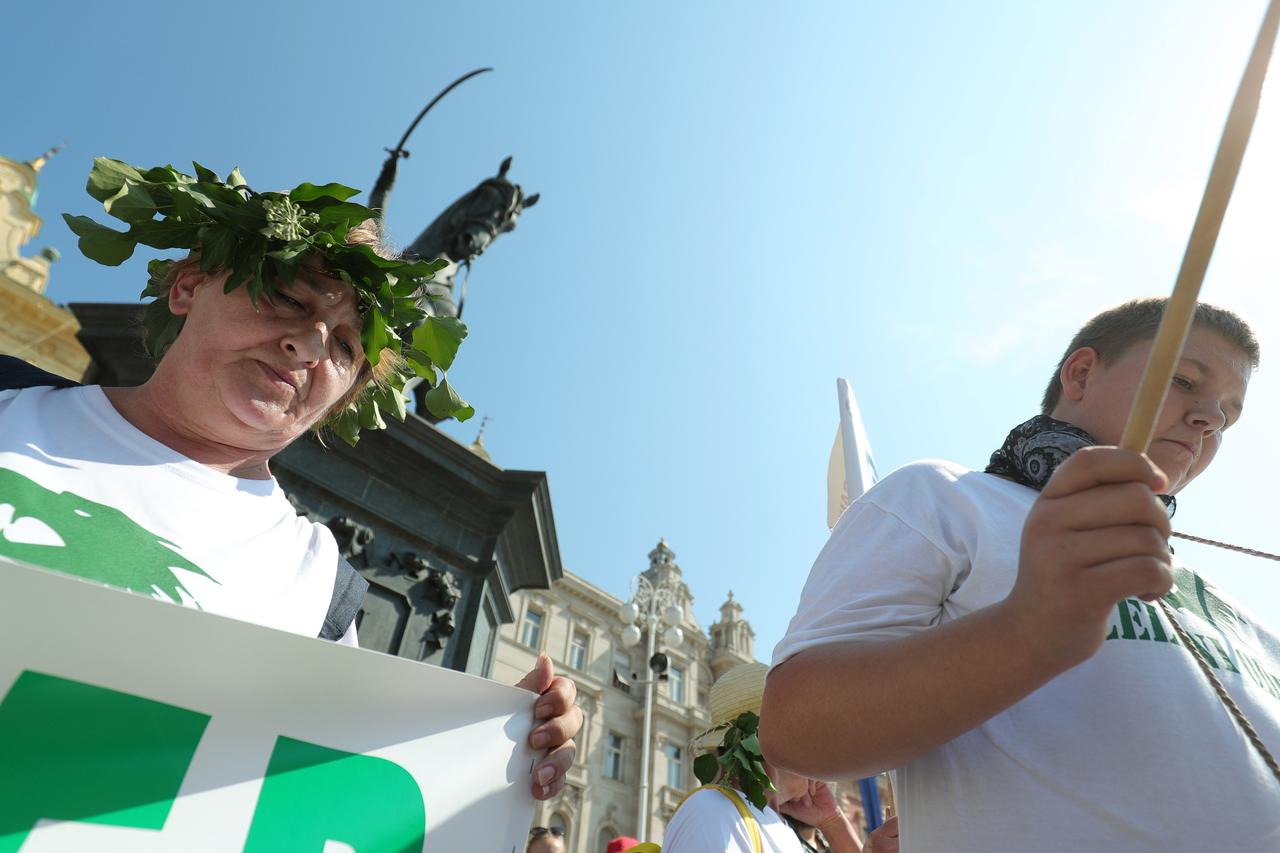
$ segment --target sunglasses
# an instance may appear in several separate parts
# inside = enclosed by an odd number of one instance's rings
[[[530,837],[532,841],[550,834],[555,837],[560,838],[564,836],[564,829],[561,827],[553,827],[535,826],[530,831]]]

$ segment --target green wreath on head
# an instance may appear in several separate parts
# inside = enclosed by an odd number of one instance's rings
[[[369,365],[378,365],[386,347],[402,353],[409,372],[396,371],[384,383],[326,420],[326,425],[353,446],[361,429],[384,429],[383,411],[403,421],[406,413],[404,385],[411,376],[421,377],[431,389],[425,396],[426,407],[435,417],[465,420],[475,413],[448,383],[446,374],[468,329],[458,318],[429,316],[418,304],[426,285],[447,262],[383,258],[371,246],[346,244],[348,231],[379,215],[365,206],[348,201],[360,191],[335,183],[317,186],[306,182],[285,193],[252,191],[237,167],[223,181],[216,173],[194,162],[194,177],[167,165],[141,170],[121,161],[96,157],[87,184],[87,192],[102,203],[106,213],[130,226],[122,233],[84,216],[63,215],[87,258],[114,267],[131,257],[138,243],[157,249],[198,250],[201,271],[228,270],[226,293],[244,284],[253,303],[290,287],[306,258],[319,261],[324,273],[352,285],[358,295],[362,346]],[[149,281],[141,296],[155,298],[144,309],[145,343],[149,353],[158,359],[179,334],[184,319],[169,312],[168,277],[175,260],[153,260],[148,265]]]
[[[757,808],[762,810],[767,806],[766,792],[776,790],[766,771],[758,735],[759,717],[754,712],[746,711],[729,721],[704,732],[701,737],[720,730],[725,733],[715,754],[709,753],[698,756],[694,762],[694,774],[703,785],[725,782],[735,783]]]

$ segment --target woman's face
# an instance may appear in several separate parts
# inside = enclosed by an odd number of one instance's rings
[[[201,392],[179,395],[214,438],[227,445],[258,450],[284,446],[318,422],[353,385],[364,362],[356,295],[351,285],[317,276],[299,276],[291,288],[280,290],[270,301],[262,297],[254,307],[244,286],[224,294],[225,276],[206,276],[193,269],[179,275],[170,296],[171,311],[185,317],[183,330],[159,366],[181,385]]]

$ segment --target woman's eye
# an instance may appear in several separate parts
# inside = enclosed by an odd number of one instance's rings
[[[1175,376],[1173,382],[1178,387],[1184,390],[1192,390],[1193,385],[1190,381],[1183,377]]]
[[[354,359],[355,353],[354,348],[346,340],[339,340],[339,345],[349,359]]]
[[[285,294],[277,294],[279,299],[290,307],[299,309],[303,309],[304,307],[301,302]]]

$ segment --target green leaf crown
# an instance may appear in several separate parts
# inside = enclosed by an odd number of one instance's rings
[[[710,785],[719,781],[735,784],[757,808],[763,810],[767,803],[765,791],[776,790],[766,771],[758,734],[759,716],[753,712],[745,711],[731,721],[714,727],[698,737],[718,731],[725,731],[716,754],[708,753],[698,756],[694,762],[694,774],[703,785]]]
[[[95,159],[86,188],[111,216],[129,225],[123,233],[83,216],[63,215],[87,258],[114,267],[131,257],[138,243],[156,249],[185,249],[199,252],[199,268],[206,273],[227,269],[226,293],[244,284],[253,303],[291,286],[304,261],[319,262],[324,273],[354,286],[362,319],[361,342],[370,366],[378,364],[386,347],[404,356],[406,371],[397,370],[341,412],[331,413],[324,424],[353,446],[362,428],[384,429],[383,411],[403,421],[406,413],[404,387],[411,375],[421,377],[431,389],[425,396],[426,407],[435,417],[465,420],[475,413],[448,384],[446,374],[468,329],[457,318],[429,316],[418,304],[427,284],[446,262],[381,257],[372,246],[346,243],[350,230],[379,216],[376,211],[348,200],[360,191],[340,184],[301,184],[287,193],[252,191],[237,167],[225,179],[195,162],[193,177],[167,165],[144,170],[102,156]],[[159,358],[179,334],[184,319],[169,312],[168,277],[174,261],[159,259],[148,264],[149,281],[141,296],[154,298],[144,309],[145,345],[153,357]]]

